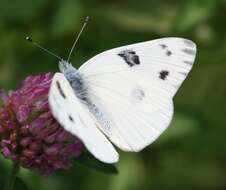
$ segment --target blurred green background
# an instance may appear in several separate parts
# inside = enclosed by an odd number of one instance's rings
[[[198,49],[196,62],[193,69],[174,99],[175,105],[175,114],[172,124],[164,134],[155,142],[140,153],[126,153],[120,152],[120,161],[117,165],[119,171],[118,175],[107,175],[87,168],[76,163],[69,171],[60,171],[47,178],[40,176],[36,171],[21,170],[20,176],[27,184],[30,190],[97,190],[101,189],[110,190],[131,190],[140,189],[145,190],[156,189],[160,190],[169,189],[226,189],[226,58],[226,0],[172,0],[164,1],[144,0],[140,1],[132,0],[89,0],[31,0],[0,0],[0,87],[8,90],[14,89],[27,75],[58,71],[57,60],[53,57],[46,54],[25,41],[25,36],[30,35],[39,43],[63,57],[66,57],[86,15],[90,15],[91,19],[72,57],[72,63],[77,67],[85,61],[98,53],[111,48],[137,42],[172,36],[183,37],[190,39],[197,43]],[[0,179],[1,185],[9,171],[10,163],[0,156]]]

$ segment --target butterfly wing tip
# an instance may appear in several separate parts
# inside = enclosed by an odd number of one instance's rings
[[[119,160],[119,154],[118,153],[112,157],[109,159],[110,158],[102,160],[102,162],[109,164],[114,164],[118,162]]]

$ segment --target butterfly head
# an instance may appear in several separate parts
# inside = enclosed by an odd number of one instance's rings
[[[62,60],[59,61],[59,67],[60,73],[61,71],[64,75],[68,75],[66,74],[73,72],[77,72],[77,69],[72,66],[72,64],[62,59]]]

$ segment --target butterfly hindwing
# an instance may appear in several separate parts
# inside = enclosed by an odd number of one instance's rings
[[[89,60],[79,68],[79,72],[83,77],[87,84],[89,97],[104,115],[104,120],[108,120],[108,122],[103,122],[103,117],[96,118],[100,124],[98,127],[112,142],[120,148],[127,151],[139,151],[155,140],[169,125],[173,114],[173,104],[172,99],[175,94],[191,69],[195,58],[196,50],[196,45],[192,42],[188,40],[180,38],[164,38],[156,40],[116,48],[102,53]]]
[[[112,145],[106,137],[99,131],[97,127],[98,123],[94,117],[90,114],[86,107],[76,96],[70,84],[67,80],[64,75],[60,73],[56,73],[53,78],[51,85],[49,96],[49,101],[50,107],[54,116],[63,127],[68,131],[82,140],[87,149],[98,159],[104,162],[109,163],[113,163],[118,161],[118,154]]]

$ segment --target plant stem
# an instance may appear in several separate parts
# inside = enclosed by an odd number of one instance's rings
[[[15,161],[14,163],[13,161],[12,169],[8,178],[5,185],[4,190],[12,190],[14,189],[14,185],[18,174],[19,173],[20,165],[19,161]]]

